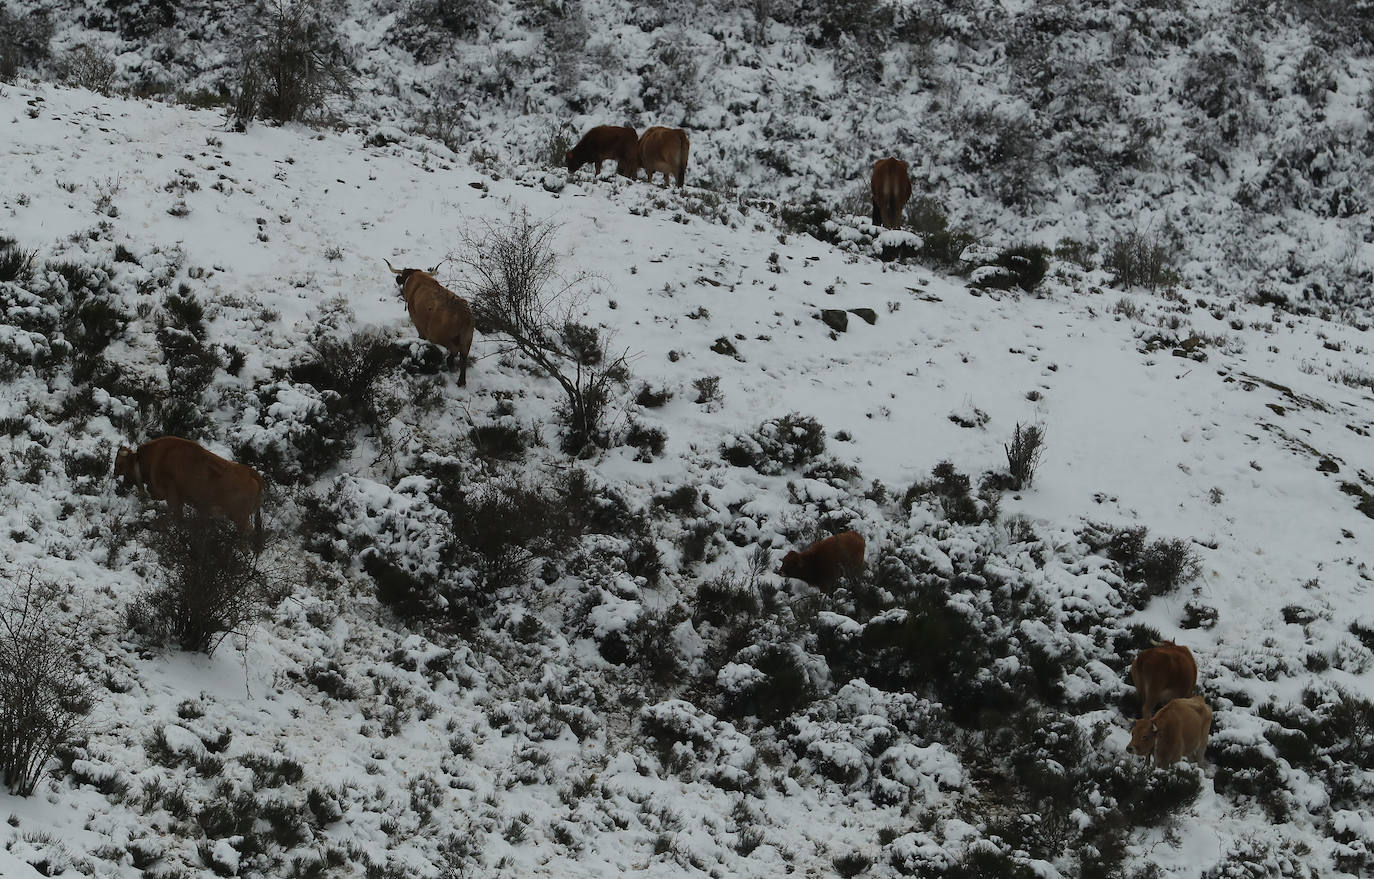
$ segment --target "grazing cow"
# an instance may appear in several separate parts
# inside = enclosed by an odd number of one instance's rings
[[[873,223],[891,229],[899,229],[903,210],[912,193],[912,187],[906,162],[893,158],[884,158],[875,163],[871,177],[872,217]]]
[[[189,503],[204,514],[221,514],[235,523],[241,533],[247,534],[251,517],[255,519],[255,539],[260,540],[262,532],[261,506],[265,489],[264,478],[252,467],[224,459],[192,441],[174,436],[165,436],[145,443],[134,449],[120,446],[114,464],[114,476],[126,485],[151,495],[154,499],[167,501],[174,519],[181,520],[183,503]]]
[[[648,180],[652,183],[656,173],[663,172],[666,187],[670,179],[675,177],[677,187],[683,187],[690,144],[687,134],[681,129],[654,126],[646,130],[639,140],[638,147],[639,164],[646,172]]]
[[[814,586],[832,586],[843,576],[855,576],[863,570],[864,564],[865,541],[861,535],[851,530],[819,540],[801,551],[789,551],[783,559],[779,573],[785,577],[800,579]]]
[[[450,365],[455,356],[459,359],[460,370],[458,386],[465,386],[469,354],[475,329],[475,318],[468,302],[441,285],[433,275],[438,266],[428,271],[411,268],[397,270],[385,259],[388,267],[395,275],[410,316],[421,338],[445,348],[449,352],[448,361]]]
[[[586,163],[595,162],[597,177],[605,160],[617,161],[617,173],[632,179],[636,176],[638,168],[639,141],[635,129],[627,126],[596,126],[588,131],[565,155],[566,166],[569,172],[575,172]]]
[[[1130,671],[1131,679],[1141,699],[1141,718],[1149,718],[1158,703],[1189,696],[1195,687],[1197,680],[1197,668],[1193,656],[1187,647],[1168,642],[1151,641],[1155,646],[1140,652],[1133,662]]]
[[[1185,756],[1197,763],[1202,762],[1208,741],[1213,712],[1200,694],[1189,698],[1177,698],[1170,701],[1150,718],[1143,718],[1134,722],[1128,749],[1129,753],[1153,758],[1155,766],[1170,766]]]

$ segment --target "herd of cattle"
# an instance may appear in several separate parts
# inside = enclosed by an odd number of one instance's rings
[[[596,176],[600,175],[604,161],[615,161],[617,173],[634,180],[640,169],[644,170],[650,183],[660,171],[667,181],[672,177],[679,188],[684,185],[690,143],[687,134],[681,129],[652,126],[639,137],[633,127],[604,125],[591,128],[565,155],[566,167],[571,174],[588,163],[594,163]],[[913,192],[907,163],[895,158],[883,158],[874,163],[871,178],[872,223],[891,229],[899,228],[904,208]]]
[[[168,503],[172,518],[180,520],[184,503],[206,515],[223,515],[247,536],[252,522],[255,541],[260,547],[265,480],[253,467],[224,459],[191,440],[166,435],[133,448],[119,447],[114,464],[114,476],[141,494]],[[1197,667],[1188,647],[1158,642],[1136,656],[1129,673],[1141,700],[1141,719],[1134,723],[1128,750],[1167,766],[1186,756],[1201,762],[1210,730],[1212,712],[1200,695],[1191,695],[1197,684]],[[565,156],[569,172],[594,161],[598,175],[603,161],[616,160],[618,173],[633,178],[642,167],[651,179],[659,171],[682,187],[690,145],[683,130],[654,126],[638,137],[631,127],[599,126],[590,130]],[[434,269],[395,268],[387,261],[419,336],[447,350],[449,362],[459,359],[458,386],[464,386],[476,321],[468,302],[436,281]],[[825,589],[862,574],[866,544],[861,534],[851,530],[819,540],[784,556],[778,574]],[[912,189],[906,162],[887,157],[874,164],[872,182],[873,224],[896,229]]]

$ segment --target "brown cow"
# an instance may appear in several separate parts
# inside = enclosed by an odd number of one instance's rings
[[[440,284],[433,275],[438,266],[428,271],[411,268],[397,270],[385,259],[388,267],[395,275],[410,316],[421,338],[445,348],[449,353],[449,364],[456,355],[460,363],[459,387],[465,386],[469,354],[475,329],[475,318],[468,302]]]
[[[885,158],[875,162],[871,178],[872,220],[875,225],[882,225],[890,229],[896,229],[900,227],[903,210],[912,193],[912,187],[906,162],[893,158]]]
[[[681,129],[654,126],[646,130],[639,140],[638,147],[639,164],[646,172],[648,180],[651,184],[656,173],[662,172],[667,186],[670,178],[675,177],[677,186],[683,187],[690,144],[687,134]]]
[[[221,514],[235,523],[241,533],[247,534],[251,517],[255,519],[254,536],[260,540],[262,532],[261,506],[266,485],[261,475],[250,466],[224,459],[192,441],[174,436],[165,436],[142,444],[136,449],[120,446],[114,464],[114,477],[122,479],[125,485],[147,493],[157,500],[167,500],[174,520],[181,520],[183,503],[189,503],[204,514]]]
[[[602,163],[607,160],[616,160],[618,173],[632,179],[636,176],[638,168],[639,141],[635,129],[627,126],[603,126],[593,127],[564,155],[568,172],[575,172],[588,162],[596,162],[596,176],[600,175]]]
[[[819,540],[799,552],[791,551],[784,556],[779,573],[785,577],[800,579],[814,586],[832,586],[843,576],[855,576],[863,570],[864,564],[865,541],[861,535],[851,530]]]
[[[1133,662],[1130,671],[1131,679],[1141,699],[1141,718],[1149,718],[1158,703],[1189,696],[1195,687],[1197,679],[1197,666],[1191,653],[1187,647],[1168,642],[1151,641],[1155,646],[1140,652]]]
[[[1130,753],[1153,758],[1155,766],[1169,766],[1186,756],[1198,764],[1202,762],[1208,741],[1213,712],[1200,694],[1189,698],[1177,698],[1170,701],[1150,718],[1143,718],[1134,722],[1130,742],[1127,749]]]

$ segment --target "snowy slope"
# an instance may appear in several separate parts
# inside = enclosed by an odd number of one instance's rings
[[[105,550],[109,522],[138,519],[137,503],[102,486],[85,494],[55,460],[62,450],[144,439],[117,417],[117,400],[79,429],[58,416],[70,382],[24,370],[0,387],[0,418],[28,420],[1,442],[10,475],[41,445],[53,463],[38,479],[5,479],[3,565],[11,573],[32,567],[67,585],[101,691],[84,756],[25,800],[9,797],[0,872],[68,852],[67,875],[138,876],[134,840],[147,840],[164,875],[236,870],[243,834],[211,835],[147,790],[179,790],[196,806],[252,791],[302,813],[308,787],[331,792],[343,809],[297,849],[287,842],[243,866],[248,874],[281,855],[331,851],[345,874],[554,876],[830,874],[836,857],[861,852],[877,876],[953,868],[979,849],[987,790],[962,739],[920,738],[897,720],[936,710],[911,693],[827,679],[817,714],[771,725],[724,714],[703,691],[710,659],[697,654],[692,680],[658,686],[599,656],[594,629],[688,602],[714,573],[743,570],[753,542],[778,550],[837,510],[869,536],[870,552],[921,553],[935,569],[977,556],[1062,609],[1083,601],[1117,628],[1140,622],[1192,646],[1223,737],[1264,750],[1262,703],[1295,704],[1312,684],[1374,697],[1373,657],[1348,625],[1374,626],[1367,553],[1374,527],[1343,483],[1374,489],[1367,462],[1374,419],[1366,331],[1193,292],[1169,297],[1107,288],[1105,275],[1056,264],[1038,296],[973,290],[963,280],[782,232],[771,217],[696,189],[676,195],[640,184],[465,163],[415,137],[385,148],[364,146],[367,131],[261,127],[225,134],[217,114],[41,86],[5,87],[0,231],[43,256],[110,265],[116,243],[140,257],[138,268],[114,262],[122,303],[139,315],[111,352],[124,371],[159,374],[151,317],[160,301],[137,284],[163,265],[206,303],[211,339],[247,353],[239,374],[217,373],[204,399],[212,417],[205,443],[228,454],[250,424],[265,424],[250,393],[297,357],[325,314],[402,339],[414,334],[383,263],[427,266],[460,249],[463,232],[521,211],[557,222],[566,271],[591,275],[583,313],[630,353],[634,378],[675,392],[664,408],[621,407],[668,437],[664,455],[646,463],[621,446],[584,464],[637,505],[678,486],[701,486],[726,533],[703,566],[679,560],[671,521],[656,535],[667,565],[659,585],[564,575],[506,589],[469,636],[401,623],[375,601],[371,580],[346,558],[306,577],[249,639],[230,638],[210,657],[147,649],[126,630],[125,609],[157,567],[138,540]],[[479,333],[466,390],[441,380],[438,408],[402,407],[390,425],[390,453],[365,433],[343,465],[306,487],[323,495],[341,472],[387,505],[425,449],[453,454],[480,473],[467,433],[503,396],[520,423],[545,435],[522,467],[538,480],[571,466],[555,442],[559,389]],[[1319,777],[1292,765],[1293,806],[1279,835],[1253,797],[1214,791],[1212,779],[1172,829],[1135,829],[1125,861],[1189,876],[1266,849],[1276,864],[1306,844],[1316,873],[1335,871],[1339,846],[1374,844],[1369,799],[1335,817]],[[969,474],[998,468],[1015,424],[1045,424],[1049,447],[1032,489],[1003,497],[999,524],[956,528],[920,503],[904,517],[863,493],[875,479],[897,496],[945,459]],[[1203,565],[1199,580],[1135,612],[1112,597],[1120,573],[1079,538],[1088,522],[1190,539]],[[720,444],[792,411],[823,423],[830,453],[862,474],[851,482],[766,475],[722,462]],[[1094,760],[1117,760],[1128,733],[1116,705],[1129,655],[1064,626],[1043,636],[1088,658],[1071,687],[1100,702],[1081,721],[1102,730]],[[857,729],[898,729],[907,798],[885,799],[845,781],[847,765],[868,767]],[[646,742],[646,716],[696,742],[690,761]],[[821,308],[873,308],[878,318],[833,334],[817,317]],[[359,695],[328,699],[306,672],[331,661]],[[244,755],[281,755],[303,767],[303,779],[271,779]],[[305,507],[297,491],[277,495],[276,527],[287,532]],[[1180,630],[1187,600],[1216,609],[1215,628]],[[720,403],[696,404],[693,381],[719,377]],[[672,629],[688,657],[707,629]],[[288,537],[277,548],[302,569],[311,558]],[[531,642],[513,634],[526,614],[544,628]],[[1032,864],[1043,876],[1075,871],[1070,860]],[[1021,547],[1012,527],[1034,531],[1042,550]],[[1294,606],[1313,611],[1310,622],[1285,622]],[[218,755],[204,750],[227,730],[231,740]],[[724,336],[739,357],[710,350]],[[462,282],[452,262],[439,277]]]

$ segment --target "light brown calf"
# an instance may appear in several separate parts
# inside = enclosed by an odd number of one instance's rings
[[[654,126],[646,130],[638,142],[639,164],[646,172],[648,180],[652,183],[655,175],[660,172],[664,175],[666,185],[670,178],[675,178],[677,187],[683,187],[690,145],[689,136],[681,129]]]
[[[1208,741],[1212,719],[1212,711],[1201,695],[1188,698],[1177,698],[1170,701],[1150,718],[1145,718],[1135,721],[1128,749],[1130,753],[1152,758],[1156,766],[1169,766],[1185,756],[1197,763],[1202,762]]]

